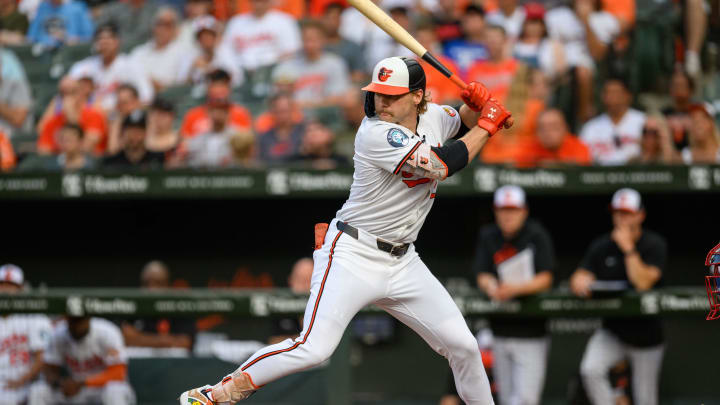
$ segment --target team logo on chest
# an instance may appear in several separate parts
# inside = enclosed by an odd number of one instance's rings
[[[387,140],[390,145],[394,147],[400,147],[407,146],[409,142],[409,138],[401,129],[393,128],[388,131],[387,136]]]
[[[388,69],[384,67],[381,67],[378,73],[378,80],[381,82],[385,82],[390,77],[393,72],[393,70]]]

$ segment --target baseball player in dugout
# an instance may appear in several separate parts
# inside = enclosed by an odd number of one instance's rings
[[[570,287],[574,294],[586,298],[601,294],[606,295],[629,290],[646,291],[660,284],[667,257],[667,245],[663,237],[642,227],[646,215],[640,195],[635,189],[623,188],[614,193],[611,202],[613,229],[609,234],[602,235],[592,242],[578,268],[570,278]],[[608,379],[608,371],[622,359],[627,358],[631,365],[633,405],[658,405],[658,382],[664,349],[662,325],[658,317],[616,318],[603,319],[601,327],[590,337],[580,367],[583,384],[591,402],[596,405],[615,404],[614,394]]]
[[[519,187],[508,185],[497,189],[494,195],[494,210],[496,223],[485,226],[480,231],[474,264],[478,287],[494,300],[500,301],[531,296],[550,289],[552,285],[555,256],[550,235],[540,223],[527,217],[529,213],[524,190]],[[549,343],[545,318],[490,318],[489,322],[494,338],[493,342],[494,376],[497,383],[499,403],[503,405],[515,404],[532,405],[540,403],[545,378]]]
[[[10,314],[8,315],[0,315],[0,404],[7,405],[17,405],[25,403],[30,385],[40,374],[43,363],[43,353],[47,345],[51,330],[51,324],[48,316],[37,314]],[[15,294],[22,291],[24,282],[24,273],[19,267],[12,264],[0,265],[0,294]]]
[[[180,404],[231,404],[246,398],[262,386],[283,376],[321,364],[334,352],[351,318],[366,305],[375,304],[414,330],[437,352],[447,358],[452,369],[459,396],[469,405],[494,404],[477,344],[460,311],[446,290],[419,257],[413,244],[434,201],[438,183],[465,167],[498,130],[511,125],[510,113],[479,83],[470,83],[460,95],[465,104],[458,108],[431,103],[425,91],[425,73],[417,61],[409,58],[391,57],[381,60],[374,68],[371,83],[366,86],[365,115],[355,137],[354,178],[348,199],[330,223],[316,225],[314,263],[310,296],[304,316],[303,331],[299,336],[259,350],[235,371],[214,385],[207,385],[181,393]]]
[[[135,394],[127,380],[127,359],[121,331],[116,325],[105,319],[85,317],[68,317],[56,326],[44,355],[43,373],[46,378],[31,385],[29,394],[28,405],[80,404],[131,405],[135,404]]]

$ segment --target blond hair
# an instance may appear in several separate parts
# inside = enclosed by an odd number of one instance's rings
[[[420,115],[426,112],[428,107],[427,108],[427,103],[432,102],[432,95],[424,90],[423,91],[423,96],[420,102],[417,106],[417,114]]]

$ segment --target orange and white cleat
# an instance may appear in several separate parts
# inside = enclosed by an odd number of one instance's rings
[[[179,399],[181,405],[231,405],[252,395],[259,387],[255,385],[249,375],[238,370],[232,374],[225,377],[220,382],[213,386],[207,385],[187,391],[182,393]]]
[[[181,405],[219,405],[219,403],[213,401],[212,394],[212,385],[205,385],[205,386],[193,389],[182,393],[179,399]]]

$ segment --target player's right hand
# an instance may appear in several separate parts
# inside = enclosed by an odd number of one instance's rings
[[[589,298],[591,295],[591,286],[595,280],[595,276],[590,272],[586,270],[581,269],[572,274],[570,281],[570,288],[573,293],[577,296],[584,298]]]
[[[486,130],[490,136],[494,135],[498,130],[504,127],[509,128],[512,126],[513,122],[511,114],[503,105],[494,98],[490,98],[482,107],[480,118],[478,120],[478,126]]]
[[[489,99],[491,95],[485,86],[478,82],[470,82],[467,86],[461,93],[461,97],[464,103],[472,110],[476,112],[480,112],[482,108]]]

